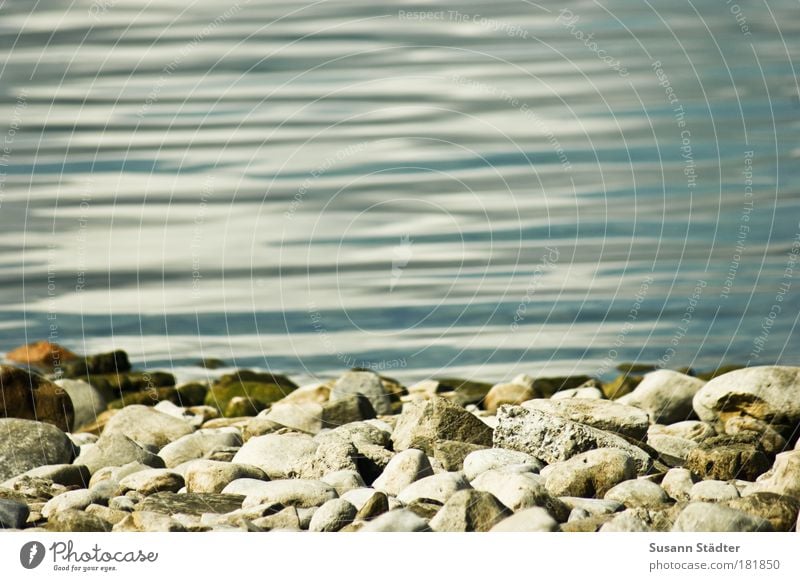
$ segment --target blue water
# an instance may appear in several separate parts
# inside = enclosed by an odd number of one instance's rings
[[[189,369],[202,356],[293,373],[328,374],[352,365],[377,366],[390,375],[417,378],[444,372],[498,380],[520,372],[609,374],[624,360],[712,368],[724,362],[797,364],[800,275],[800,91],[797,84],[800,24],[797,1],[555,2],[364,3],[360,2],[145,2],[141,0],[50,1],[8,0],[0,5],[0,349],[47,337],[83,353],[123,347],[140,367]]]

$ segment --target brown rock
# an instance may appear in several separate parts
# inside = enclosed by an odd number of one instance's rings
[[[74,360],[78,358],[76,354],[54,343],[44,340],[21,346],[11,351],[6,354],[6,359],[13,362],[28,365],[50,367],[55,367],[59,366],[64,362]]]
[[[516,405],[534,398],[538,397],[538,393],[530,386],[513,383],[503,383],[493,386],[486,396],[483,403],[484,408],[491,413],[495,413],[500,405],[507,404]]]
[[[727,442],[725,437],[717,437],[707,440],[689,452],[685,466],[695,475],[703,479],[725,480],[739,479],[753,481],[760,475],[770,469],[770,462],[767,456],[756,445],[744,442]]]
[[[71,430],[74,417],[74,408],[71,400],[65,391],[60,387],[42,377],[19,368],[8,366],[0,366],[0,388],[2,395],[0,402],[0,417],[26,419],[52,424],[66,432]]]

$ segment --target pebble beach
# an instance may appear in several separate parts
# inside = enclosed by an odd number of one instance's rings
[[[212,380],[177,384],[171,370],[136,370],[123,350],[81,357],[55,344],[40,342],[8,352],[0,369],[0,527],[6,530],[141,532],[192,531],[433,532],[798,531],[800,506],[800,367],[770,366],[708,370],[668,370],[640,364],[620,365],[618,378],[609,382],[586,376],[538,377],[525,374],[494,384],[453,377],[423,378],[407,385],[367,369],[344,370],[337,376],[298,386],[289,375],[244,369],[214,375]],[[204,361],[210,369],[225,362]]]

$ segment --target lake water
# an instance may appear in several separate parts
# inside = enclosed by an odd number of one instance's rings
[[[186,373],[201,356],[292,373],[329,374],[353,365],[382,367],[388,375],[419,378],[442,371],[498,380],[520,372],[612,374],[615,364],[630,360],[709,369],[722,363],[797,363],[800,274],[800,109],[797,77],[800,35],[797,1],[557,2],[247,2],[104,0],[74,2],[9,0],[0,5],[0,140],[0,350],[47,337],[83,353],[124,347],[139,367],[175,366]]]

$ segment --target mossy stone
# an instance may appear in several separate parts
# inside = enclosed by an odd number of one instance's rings
[[[253,372],[248,370],[240,370],[235,373],[222,376],[219,380],[212,385],[205,398],[205,403],[218,409],[227,417],[236,417],[228,414],[228,406],[233,398],[245,398],[250,404],[247,415],[253,415],[262,409],[281,399],[296,389],[297,385],[286,377],[278,374]]]
[[[617,399],[632,392],[644,378],[641,376],[624,374],[619,376],[615,379],[608,383],[603,384],[602,390],[606,398],[611,399]]]

